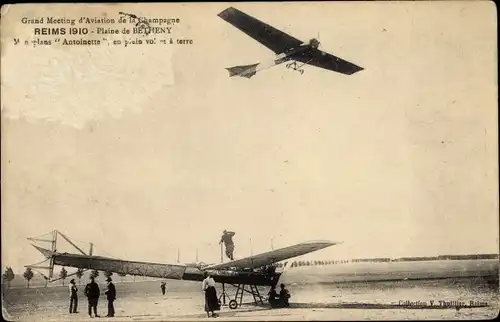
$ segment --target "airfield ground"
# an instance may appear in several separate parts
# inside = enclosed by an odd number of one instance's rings
[[[318,273],[311,267],[311,271],[298,269],[299,275],[284,278],[292,294],[292,308],[282,309],[271,309],[249,306],[242,306],[235,311],[223,306],[218,320],[333,320],[389,319],[393,320],[408,319],[489,319],[496,317],[499,311],[498,285],[494,286],[479,279],[457,279],[417,281],[355,283],[333,283],[327,278],[323,279],[323,283],[307,282],[307,278],[300,278],[300,274],[313,275]],[[203,295],[199,283],[182,281],[168,281],[166,296],[161,295],[159,281],[128,282],[120,283],[118,279],[116,283],[118,295],[116,303],[116,320],[127,321],[193,320],[207,319],[203,309]],[[90,320],[86,313],[86,299],[81,295],[79,301],[79,313],[69,315],[68,310],[68,290],[66,286],[42,288],[15,288],[4,291],[4,317],[10,320],[77,321]],[[472,301],[487,303],[488,307],[453,309],[423,309],[403,307],[399,308],[397,304],[401,301],[413,301],[427,302],[432,301],[462,301],[466,303]],[[102,317],[106,315],[106,303],[103,297],[99,304],[99,311]],[[83,284],[79,289],[80,295],[83,288]],[[230,294],[234,294],[233,290],[229,289]]]

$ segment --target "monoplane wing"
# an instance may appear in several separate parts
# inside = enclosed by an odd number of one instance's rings
[[[327,53],[318,49],[314,49],[309,51],[302,55],[297,55],[293,57],[293,59],[311,65],[325,69],[349,75],[353,74],[359,71],[363,70],[363,68],[340,58]]]
[[[259,268],[263,266],[270,265],[277,262],[309,253],[338,244],[340,242],[322,241],[310,241],[291,246],[256,255],[232,261],[225,263],[212,265],[204,267],[203,270],[236,268],[242,269],[249,268]]]
[[[232,7],[230,7],[218,14],[218,16],[271,50],[277,54],[282,53],[286,50],[291,48],[295,48],[301,45],[303,42],[269,25]]]

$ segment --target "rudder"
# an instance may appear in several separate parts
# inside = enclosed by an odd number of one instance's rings
[[[259,63],[255,64],[249,65],[236,66],[227,68],[225,69],[228,70],[229,74],[230,77],[237,76],[248,78],[249,78],[255,75],[257,71],[257,67]]]

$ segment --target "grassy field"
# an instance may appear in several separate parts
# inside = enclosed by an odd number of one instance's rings
[[[244,306],[234,311],[224,307],[220,313],[220,319],[239,320],[314,320],[334,319],[338,320],[381,319],[462,319],[493,318],[498,312],[498,285],[494,286],[485,282],[482,278],[452,278],[420,281],[416,280],[365,282],[349,282],[344,278],[340,278],[341,283],[337,282],[339,274],[348,274],[351,269],[358,276],[370,273],[381,278],[384,268],[384,263],[377,263],[379,270],[374,270],[374,266],[368,269],[365,263],[355,263],[344,267],[342,272],[334,265],[327,267],[303,267],[291,269],[284,274],[281,281],[287,284],[292,294],[292,308],[273,310]],[[198,320],[205,317],[203,310],[203,295],[198,282],[168,280],[166,296],[161,295],[159,281],[144,281],[120,283],[118,278],[116,284],[118,294],[116,304],[117,320]],[[89,319],[86,313],[86,299],[82,296],[83,286],[80,286],[80,313],[75,315],[68,314],[69,299],[67,287],[58,286],[46,288],[16,288],[4,290],[3,305],[3,316],[10,320],[51,320],[56,321]],[[437,301],[474,301],[486,303],[489,307],[473,308],[465,308],[459,311],[452,308],[438,310],[434,309],[412,309],[397,306],[403,301],[418,301],[422,302]],[[427,274],[431,266],[427,266],[427,271],[422,271],[424,266],[409,265],[387,273],[389,277],[396,271],[417,274]],[[454,267],[464,272],[489,266],[476,263],[463,263],[459,265],[454,261]],[[105,315],[106,304],[104,299],[98,304],[101,315]],[[436,273],[449,263],[442,263],[434,267]],[[228,287],[229,294],[234,295],[234,290]],[[267,289],[261,288],[262,292],[267,293]],[[245,302],[252,298],[246,297]],[[218,292],[222,291],[218,285]]]
[[[281,280],[287,283],[317,283],[369,281],[380,281],[412,279],[460,278],[467,277],[479,277],[487,279],[498,280],[499,272],[499,261],[496,259],[487,259],[485,260],[454,260],[432,261],[396,262],[364,263],[365,262],[311,267],[312,266],[299,267],[288,270],[283,275]]]
[[[499,259],[482,259],[480,260],[447,260],[425,261],[387,262],[367,262],[349,263],[319,266],[308,266],[294,267],[286,271],[281,278],[285,283],[317,283],[369,281],[377,281],[407,279],[444,278],[479,277],[498,280],[499,272]],[[154,281],[154,278],[134,277],[131,276],[121,277],[114,275],[113,279],[118,282],[123,281],[129,282],[138,281]],[[26,287],[26,282],[21,276],[17,275],[10,285],[14,288],[21,288]],[[45,282],[38,273],[30,283],[31,287],[43,287]],[[49,287],[61,285],[63,281],[59,281],[48,285]],[[88,279],[88,273],[81,279],[84,281]],[[71,278],[76,278],[72,276],[65,281],[66,285]],[[105,279],[101,275],[99,279]]]

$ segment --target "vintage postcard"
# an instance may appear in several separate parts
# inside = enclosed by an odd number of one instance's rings
[[[291,320],[490,319],[499,314],[499,241],[497,19],[495,3],[488,1],[374,1],[366,2],[281,2],[105,4],[18,4],[1,6],[1,167],[2,315],[9,321],[79,321],[99,317],[118,321],[223,320]]]

